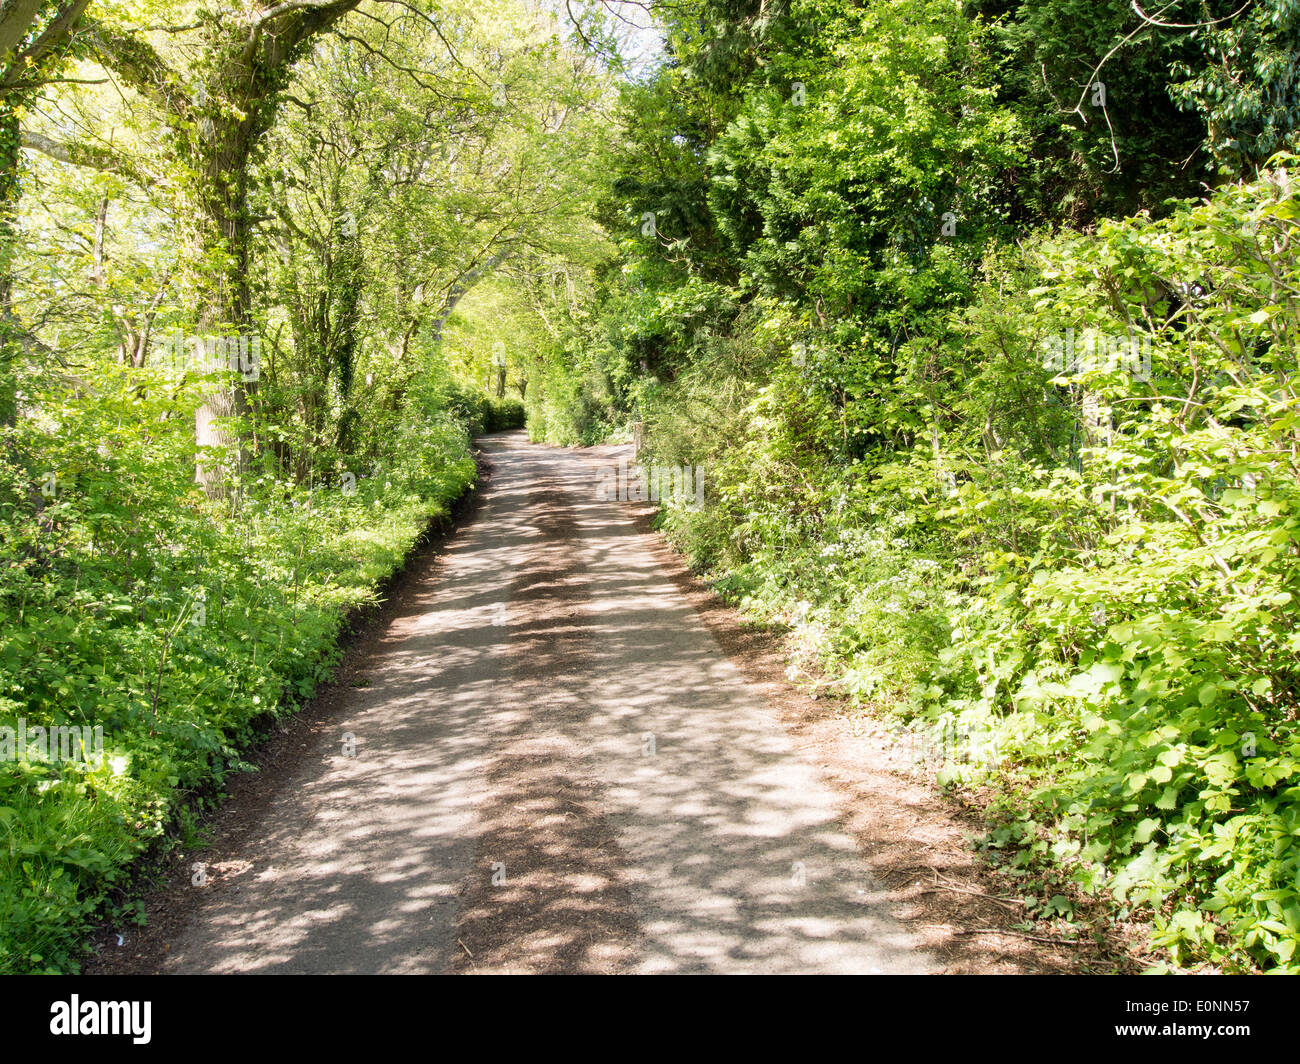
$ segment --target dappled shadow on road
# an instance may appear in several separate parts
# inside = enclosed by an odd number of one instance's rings
[[[512,700],[525,709],[508,732],[493,736],[498,753],[489,766],[476,858],[466,884],[458,936],[458,969],[477,972],[605,973],[629,969],[637,925],[617,841],[603,814],[603,797],[597,784],[584,774],[581,746],[565,736],[564,725],[584,713],[583,692],[590,669],[590,640],[580,608],[585,590],[578,568],[567,494],[540,470],[529,477],[528,519],[541,535],[537,545],[514,558],[509,616],[509,676]]]
[[[929,966],[890,917],[853,843],[836,820],[832,799],[787,739],[769,708],[727,661],[682,596],[663,576],[623,506],[595,500],[596,473],[579,453],[534,447],[513,436],[488,443],[496,469],[475,523],[460,532],[435,573],[413,590],[366,662],[365,685],[347,693],[333,741],[286,780],[239,852],[215,866],[196,916],[174,944],[168,970],[232,972],[641,971],[918,971]],[[355,757],[346,756],[345,733],[355,741]]]
[[[447,970],[454,954],[458,888],[473,853],[476,811],[484,799],[485,750],[515,726],[501,668],[511,564],[539,535],[524,522],[520,504],[528,489],[525,481],[505,473],[486,490],[479,519],[452,542],[436,572],[411,592],[363,668],[365,686],[347,693],[335,738],[282,786],[239,855],[213,866],[197,918],[172,947],[168,970],[231,972],[424,972]]]
[[[616,829],[641,926],[639,971],[922,971],[931,966],[891,916],[835,810],[833,799],[792,746],[767,705],[751,692],[673,585],[666,581],[624,507],[596,499],[597,474],[576,455],[539,451],[534,461],[554,497],[567,500],[580,534],[572,549],[570,587],[528,633],[531,654],[562,644],[575,624],[587,640],[582,656],[590,665],[578,689],[559,700],[550,720],[602,789],[604,811]]]

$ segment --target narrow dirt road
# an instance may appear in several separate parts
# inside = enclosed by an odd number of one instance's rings
[[[662,575],[653,547],[623,503],[597,501],[598,464],[590,453],[532,446],[517,434],[482,441],[494,470],[474,519],[459,531],[365,661],[365,686],[344,689],[333,730],[284,771],[238,851],[205,874],[158,967],[167,972],[266,973],[610,972],[920,973],[939,967],[897,923],[813,766],[802,760],[773,710],[734,667],[677,586]]]

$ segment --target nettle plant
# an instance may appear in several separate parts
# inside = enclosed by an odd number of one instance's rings
[[[1296,399],[1300,322],[1300,258],[1294,248],[1300,205],[1289,170],[1298,160],[1280,155],[1264,179],[1223,188],[1208,204],[1184,204],[1159,223],[1142,216],[1048,243],[1041,251],[1044,280],[1029,331],[1052,332],[1072,323],[1151,339],[1151,380],[1103,368],[1053,380],[1057,401],[1074,410],[1077,421],[1069,463],[1041,466],[1012,484],[992,470],[970,475],[941,516],[959,531],[997,514],[1014,514],[1017,536],[987,534],[974,564],[980,591],[954,618],[952,642],[915,696],[915,709],[928,716],[950,715],[998,729],[1010,821],[997,841],[1018,841],[1020,867],[1052,862],[1069,869],[1079,886],[1155,912],[1156,941],[1177,961],[1300,972],[1299,737],[1297,733],[1300,569],[1300,432]],[[973,764],[952,774],[968,780],[990,770]]]

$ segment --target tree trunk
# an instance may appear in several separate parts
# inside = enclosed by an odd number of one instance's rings
[[[12,107],[0,105],[0,427],[14,426],[17,418],[17,373],[21,351],[18,323],[13,313],[12,302],[13,279],[12,266],[16,241],[15,220],[19,196],[20,120]]]
[[[233,124],[219,133],[209,125],[211,149],[202,153],[197,170],[199,185],[194,197],[200,212],[192,242],[199,254],[199,265],[206,273],[204,288],[206,297],[197,321],[199,334],[207,340],[231,336],[251,338],[248,274],[250,236],[246,210],[247,171],[252,138]],[[237,434],[222,420],[245,415],[249,410],[248,395],[249,383],[236,374],[231,381],[208,394],[195,414],[195,446],[236,449],[240,471],[246,466],[248,456]],[[209,499],[228,499],[230,470],[200,455],[196,463],[196,479]],[[207,344],[208,350],[223,351],[223,344]]]
[[[202,293],[197,330],[214,338],[239,334],[252,346],[248,273],[251,228],[246,209],[249,164],[252,149],[275,120],[277,96],[287,88],[293,63],[312,38],[322,34],[358,5],[360,0],[307,0],[278,4],[264,2],[229,6],[222,18],[204,22],[206,45],[194,68],[201,72],[202,84],[189,85],[144,38],[93,22],[87,32],[99,58],[155,104],[170,126],[173,151],[182,175],[184,197],[178,206],[182,216],[191,219],[187,244],[196,289]],[[237,446],[238,440],[221,419],[247,412],[250,380],[236,380],[207,396],[196,414],[195,437],[197,446]],[[196,478],[210,498],[228,498],[229,483],[224,469],[201,456],[196,463]],[[241,467],[247,457],[239,450]]]

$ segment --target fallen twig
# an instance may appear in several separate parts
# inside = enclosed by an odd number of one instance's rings
[[[1034,935],[1014,930],[993,928],[985,929],[953,929],[945,925],[925,925],[934,928],[946,930],[953,934],[960,935],[991,934],[1009,935],[1047,944],[1063,946],[1080,946],[1088,944],[1086,940],[1064,940]]]
[[[1005,905],[1012,908],[1025,905],[1022,900],[1002,898],[976,891],[966,890],[958,887],[938,885],[930,889],[920,891],[919,894],[930,894],[942,892],[954,892],[964,894]]]

